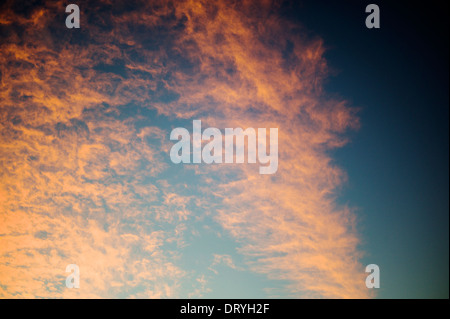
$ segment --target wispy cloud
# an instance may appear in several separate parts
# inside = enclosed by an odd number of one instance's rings
[[[269,278],[287,280],[287,295],[306,297],[367,297],[368,293],[364,285],[364,270],[358,261],[361,255],[354,212],[335,203],[335,193],[345,180],[345,174],[333,164],[328,151],[346,144],[345,131],[359,127],[355,111],[344,101],[328,98],[321,85],[328,74],[322,39],[307,37],[302,27],[282,21],[273,2],[189,1],[160,1],[112,4],[106,1],[95,4],[80,2],[82,29],[69,30],[60,22],[64,6],[62,2],[49,3],[41,7],[19,9],[11,1],[3,5],[0,22],[5,31],[0,46],[0,129],[1,133],[0,170],[0,296],[8,297],[178,297],[194,282],[197,297],[208,290],[205,276],[185,269],[178,262],[189,242],[188,226],[198,225],[207,214],[238,243],[251,271],[266,274]],[[275,176],[260,175],[256,165],[175,166],[169,162],[169,133],[174,122],[201,118],[205,125],[219,127],[277,127],[279,131],[279,169]],[[78,263],[83,279],[80,290],[64,288],[65,266],[70,263]],[[232,260],[222,256],[219,261],[233,266]]]
[[[223,265],[235,270],[241,270],[241,268],[235,265],[231,256],[226,254],[214,254],[213,256],[213,260],[210,267],[208,269],[217,274],[219,273],[215,266],[222,265]]]

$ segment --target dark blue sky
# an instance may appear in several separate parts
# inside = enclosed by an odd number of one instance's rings
[[[341,198],[352,206],[356,206],[364,236],[365,264],[374,263],[380,265],[381,279],[380,298],[448,298],[449,294],[449,237],[448,233],[449,191],[449,96],[448,91],[449,73],[448,10],[442,1],[425,2],[419,5],[408,1],[309,1],[285,7],[286,18],[301,22],[310,30],[322,38],[328,50],[326,56],[329,66],[336,73],[327,84],[327,92],[334,92],[350,102],[352,106],[360,108],[361,129],[354,133],[350,144],[336,152],[335,157],[340,165],[347,171],[349,179]],[[365,24],[365,6],[374,2],[381,8],[381,29],[366,29]]]

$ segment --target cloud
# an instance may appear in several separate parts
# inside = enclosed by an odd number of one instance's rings
[[[19,8],[10,1],[2,6],[0,22],[4,35],[0,45],[0,149],[0,219],[0,297],[178,297],[194,282],[198,287],[195,296],[207,292],[206,277],[183,268],[179,262],[185,246],[189,244],[188,227],[203,222],[207,214],[240,245],[239,252],[247,258],[249,268],[270,278],[286,280],[286,294],[298,297],[369,297],[364,284],[364,270],[358,261],[362,254],[355,216],[351,209],[336,205],[335,192],[345,181],[345,173],[334,165],[328,151],[346,144],[345,132],[359,126],[355,110],[344,101],[328,98],[322,83],[328,74],[322,39],[309,37],[302,27],[285,21],[278,15],[276,2],[186,1],[118,2],[79,3],[82,16],[80,30],[64,28],[64,3],[54,2],[40,6]],[[257,166],[251,164],[175,166],[169,162],[169,133],[175,122],[200,118],[205,127],[277,127],[279,134],[279,169],[275,176],[259,175]],[[79,264],[83,281],[79,290],[64,288],[65,266],[71,263]],[[222,256],[219,262],[234,265]]]
[[[218,270],[216,270],[216,266],[220,265],[224,265],[232,269],[237,270],[242,270],[242,268],[238,267],[235,265],[231,256],[227,254],[214,254],[213,257],[213,261],[208,269],[215,273],[216,275],[218,274]]]

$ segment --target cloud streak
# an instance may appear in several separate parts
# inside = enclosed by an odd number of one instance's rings
[[[369,297],[364,281],[364,270],[358,261],[362,254],[354,214],[349,208],[336,205],[336,191],[345,181],[345,173],[333,164],[328,151],[346,144],[345,132],[359,126],[355,110],[344,101],[328,98],[322,83],[328,74],[322,39],[308,37],[302,27],[283,20],[277,13],[277,2],[181,1],[123,2],[113,5],[105,1],[94,4],[81,2],[81,30],[67,30],[63,25],[64,5],[60,2],[20,10],[10,1],[1,9],[0,22],[4,35],[1,43],[0,132],[0,196],[0,297],[130,297],[147,298],[199,296],[209,291],[204,274],[186,269],[179,261],[190,237],[187,231],[210,217],[227,233],[239,244],[239,253],[245,256],[249,270],[286,282],[286,295],[294,297]],[[277,127],[279,134],[279,169],[274,176],[259,175],[257,166],[249,164],[201,165],[182,167],[171,164],[169,133],[175,122],[200,119],[207,127]],[[79,263],[82,279],[80,290],[64,288],[65,266],[70,263]]]

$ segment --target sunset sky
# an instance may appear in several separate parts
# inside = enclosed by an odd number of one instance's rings
[[[381,29],[366,29],[366,7],[371,1],[193,1],[7,1],[0,5],[0,298],[449,298],[449,116],[448,11],[439,0],[419,7],[403,1],[377,1],[381,12]],[[259,174],[259,164],[174,164],[170,158],[170,131],[180,126],[191,132],[193,120],[202,120],[202,128],[278,128],[278,171],[270,175]],[[381,274],[380,289],[368,289],[365,284],[367,264],[378,264]],[[65,7],[72,2],[80,6],[80,28],[67,29]],[[71,263],[80,267],[80,288],[67,289],[65,269]]]

